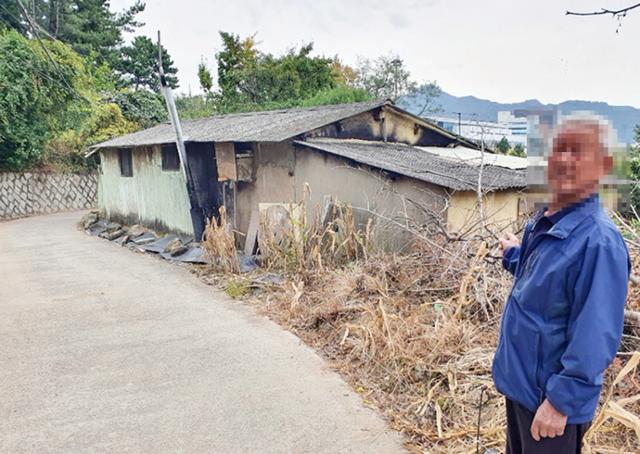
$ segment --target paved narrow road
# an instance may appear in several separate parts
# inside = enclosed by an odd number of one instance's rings
[[[202,283],[184,269],[147,255],[137,254],[79,231],[75,225],[82,213],[65,213],[0,223],[0,453],[383,453],[402,452],[401,440],[376,413],[364,407],[359,399],[336,374],[326,368],[321,359],[294,336]]]

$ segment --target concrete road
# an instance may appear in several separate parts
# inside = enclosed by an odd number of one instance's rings
[[[388,429],[380,416],[363,406],[358,396],[312,351],[291,334],[202,283],[184,269],[143,254],[137,254],[75,229],[81,212],[45,216],[0,223],[0,453],[390,453],[403,451],[400,436]]]

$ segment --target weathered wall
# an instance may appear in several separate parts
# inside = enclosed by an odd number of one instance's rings
[[[97,176],[92,174],[87,175],[42,173],[0,173],[0,219],[8,219],[75,209],[85,209],[94,207],[96,203]]]
[[[156,229],[189,234],[193,234],[193,226],[190,215],[190,207],[184,178],[181,171],[162,171],[160,146],[135,148],[132,153],[133,177],[123,177],[120,173],[117,150],[101,150],[101,169],[98,188],[98,202],[100,209],[104,210],[109,218],[124,221],[128,223],[141,223]]]
[[[382,108],[375,111],[366,112],[311,131],[305,134],[305,137],[326,137],[346,139],[354,138],[364,140],[387,140],[391,142],[399,142],[412,145],[429,146],[448,146],[454,139],[443,135],[417,122],[415,118],[401,114],[391,109]]]
[[[409,245],[411,236],[401,227],[407,224],[407,219],[411,220],[410,225],[420,224],[432,218],[432,213],[443,212],[446,193],[443,188],[403,176],[389,176],[377,170],[355,165],[348,160],[302,147],[296,147],[295,200],[302,200],[305,183],[309,184],[311,192],[307,206],[309,219],[323,209],[326,196],[353,206],[356,221],[362,229],[370,217],[374,220],[376,239],[386,247],[397,250]]]
[[[253,166],[254,181],[250,182],[238,182],[235,205],[236,209],[236,229],[245,234],[248,229],[252,210],[258,210],[258,203],[283,203],[295,201],[294,185],[295,157],[292,142],[280,142],[278,143],[261,143],[254,145],[253,150],[254,155]]]
[[[519,200],[525,196],[516,190],[509,190],[505,191],[496,191],[485,194],[483,200],[485,216],[485,222],[488,224],[494,224],[502,228],[517,220],[519,214]],[[479,227],[479,214],[477,208],[477,193],[473,191],[460,191],[452,194],[450,201],[450,205],[447,212],[447,221],[449,230],[455,232],[460,232],[469,230],[473,231]]]

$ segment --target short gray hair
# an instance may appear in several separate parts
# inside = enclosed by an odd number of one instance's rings
[[[564,130],[568,127],[575,126],[595,127],[598,132],[598,137],[601,147],[601,151],[611,155],[614,148],[618,145],[616,132],[609,120],[590,111],[576,111],[567,116],[563,116],[559,122],[554,135],[554,139]]]

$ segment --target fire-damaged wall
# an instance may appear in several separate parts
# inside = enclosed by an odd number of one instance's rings
[[[287,203],[295,200],[294,184],[295,162],[294,148],[290,141],[274,143],[265,142],[251,145],[254,156],[253,163],[253,176],[252,181],[238,182],[235,203],[235,215],[236,229],[243,233],[247,232],[252,212],[258,209],[258,203]]]
[[[386,140],[390,142],[397,142],[421,146],[448,146],[456,142],[457,138],[445,131],[432,129],[424,121],[389,108],[381,107],[375,110],[365,112],[308,132],[304,136],[308,138],[317,137],[327,137],[343,139],[378,140]]]

